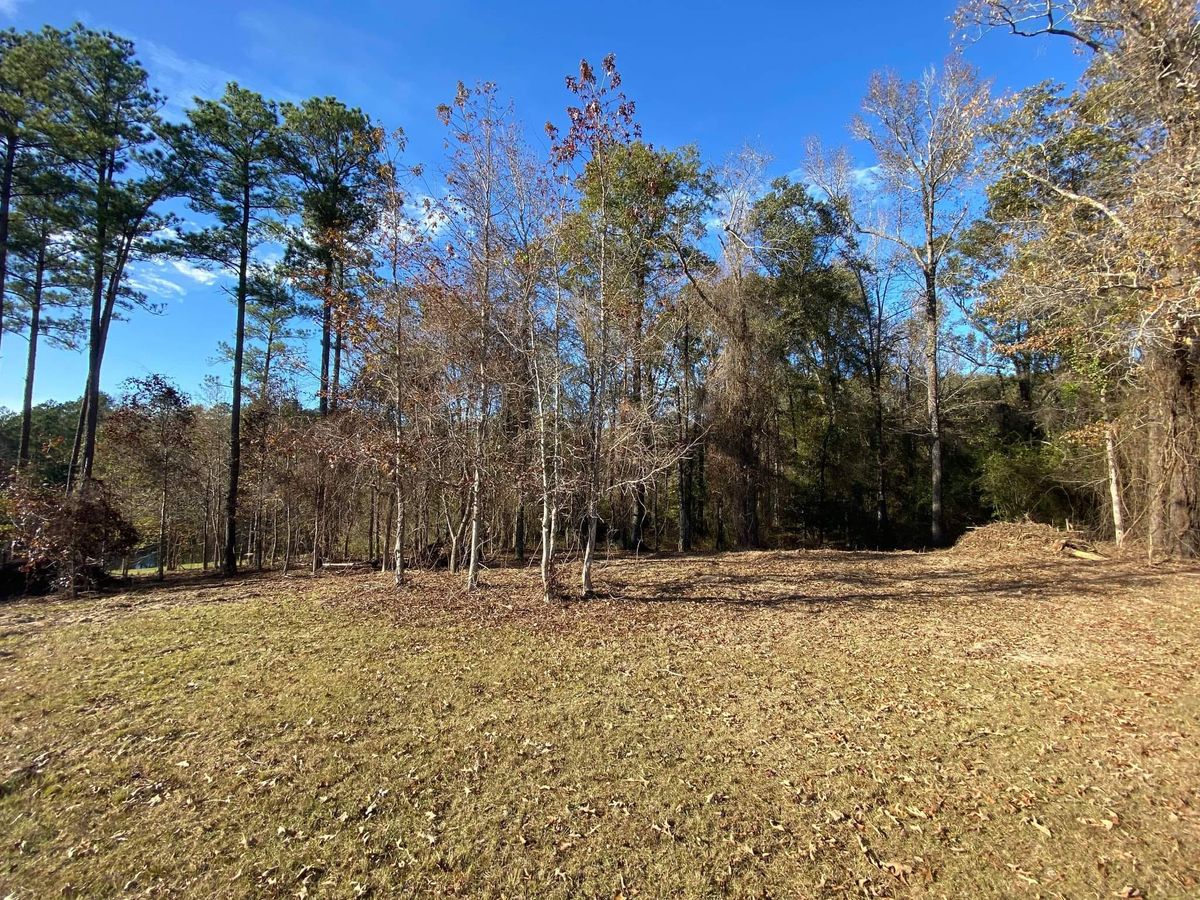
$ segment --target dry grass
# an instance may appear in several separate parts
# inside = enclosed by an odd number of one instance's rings
[[[378,575],[194,581],[97,599],[0,607],[0,840],[0,895],[378,896],[433,895],[575,897],[910,895],[1193,896],[1200,890],[1199,587],[1195,574],[1148,570],[1130,562],[1069,561],[1042,552],[969,554],[771,553],[612,562],[600,572],[603,600],[544,607],[528,572],[490,571],[485,591],[468,598],[447,575],[418,573],[399,595]]]

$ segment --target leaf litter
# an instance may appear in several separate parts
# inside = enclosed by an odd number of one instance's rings
[[[772,552],[611,560],[599,570],[600,598],[544,605],[533,570],[493,569],[473,596],[447,573],[416,572],[399,592],[385,575],[260,576],[238,582],[182,582],[109,597],[0,607],[0,729],[0,813],[6,850],[0,893],[16,897],[89,895],[352,896],[1007,896],[1193,896],[1200,888],[1200,702],[1195,685],[1200,644],[1200,584],[1193,571],[1145,568],[1135,561],[1067,559],[1033,540],[937,553]]]

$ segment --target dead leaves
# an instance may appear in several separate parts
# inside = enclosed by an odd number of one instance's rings
[[[1022,820],[1035,829],[1047,838],[1053,837],[1053,834],[1049,827],[1035,816],[1031,816]]]
[[[1129,588],[1077,581],[1099,567],[1054,560],[1022,572],[946,555],[760,554],[618,563],[602,569],[624,599],[544,606],[519,592],[527,573],[495,569],[483,598],[445,594],[446,576],[421,572],[401,595],[373,576],[261,582],[263,597],[242,603],[193,605],[194,617],[132,610],[107,624],[18,636],[24,667],[5,671],[3,703],[18,739],[5,748],[1,801],[13,834],[11,880],[59,888],[111,873],[117,888],[169,845],[188,849],[162,892],[387,896],[387,884],[417,894],[634,895],[615,872],[679,896],[786,893],[800,883],[823,895],[904,896],[935,880],[939,894],[1085,893],[1097,883],[1115,896],[1186,893],[1172,878],[1196,877],[1192,788],[1200,773],[1187,690],[1194,681],[1200,618],[1183,581],[1138,581]],[[1073,657],[1073,666],[1032,665],[1015,655]],[[35,823],[55,822],[50,838]]]
[[[1112,830],[1120,824],[1119,818],[1114,812],[1107,817],[1100,819],[1089,817],[1079,817],[1075,820],[1079,823],[1089,827],[1098,828],[1108,831]]]

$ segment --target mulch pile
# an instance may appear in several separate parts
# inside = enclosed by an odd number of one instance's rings
[[[957,556],[979,558],[1000,555],[1024,555],[1041,556],[1070,554],[1070,550],[1092,551],[1092,545],[1085,533],[1077,531],[1063,531],[1049,525],[1025,521],[1027,522],[997,522],[970,530],[964,534],[949,552]]]

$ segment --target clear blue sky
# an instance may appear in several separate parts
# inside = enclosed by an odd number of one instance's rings
[[[279,100],[329,93],[362,108],[390,129],[401,125],[410,137],[408,158],[436,170],[442,154],[442,130],[433,110],[453,98],[456,81],[494,80],[511,99],[537,141],[548,118],[561,124],[568,99],[562,76],[576,71],[581,56],[594,60],[615,51],[627,94],[636,101],[646,140],[664,148],[695,142],[706,160],[716,163],[748,141],[773,155],[779,175],[798,167],[806,138],[818,135],[827,146],[850,143],[846,124],[857,109],[871,71],[888,66],[911,78],[949,52],[951,0],[835,0],[823,2],[680,2],[613,0],[603,3],[436,0],[347,0],[343,3],[161,0],[92,0],[91,4],[43,0],[0,0],[0,18],[21,29],[81,22],[132,37],[153,80],[171,99],[167,114],[177,117],[192,95],[215,96],[230,78]],[[193,391],[209,372],[228,382],[227,366],[216,359],[218,343],[231,333],[235,312],[218,283],[168,264],[134,273],[166,307],[160,316],[137,312],[130,322],[113,323],[101,386],[111,392],[128,376],[162,372]],[[1080,64],[1063,42],[1028,41],[995,34],[970,47],[967,55],[1000,90],[1019,88],[1046,78],[1072,79]],[[35,401],[77,397],[83,388],[84,355],[47,350],[40,358]],[[17,408],[22,390],[24,344],[19,336],[7,335],[0,364],[0,405]]]

